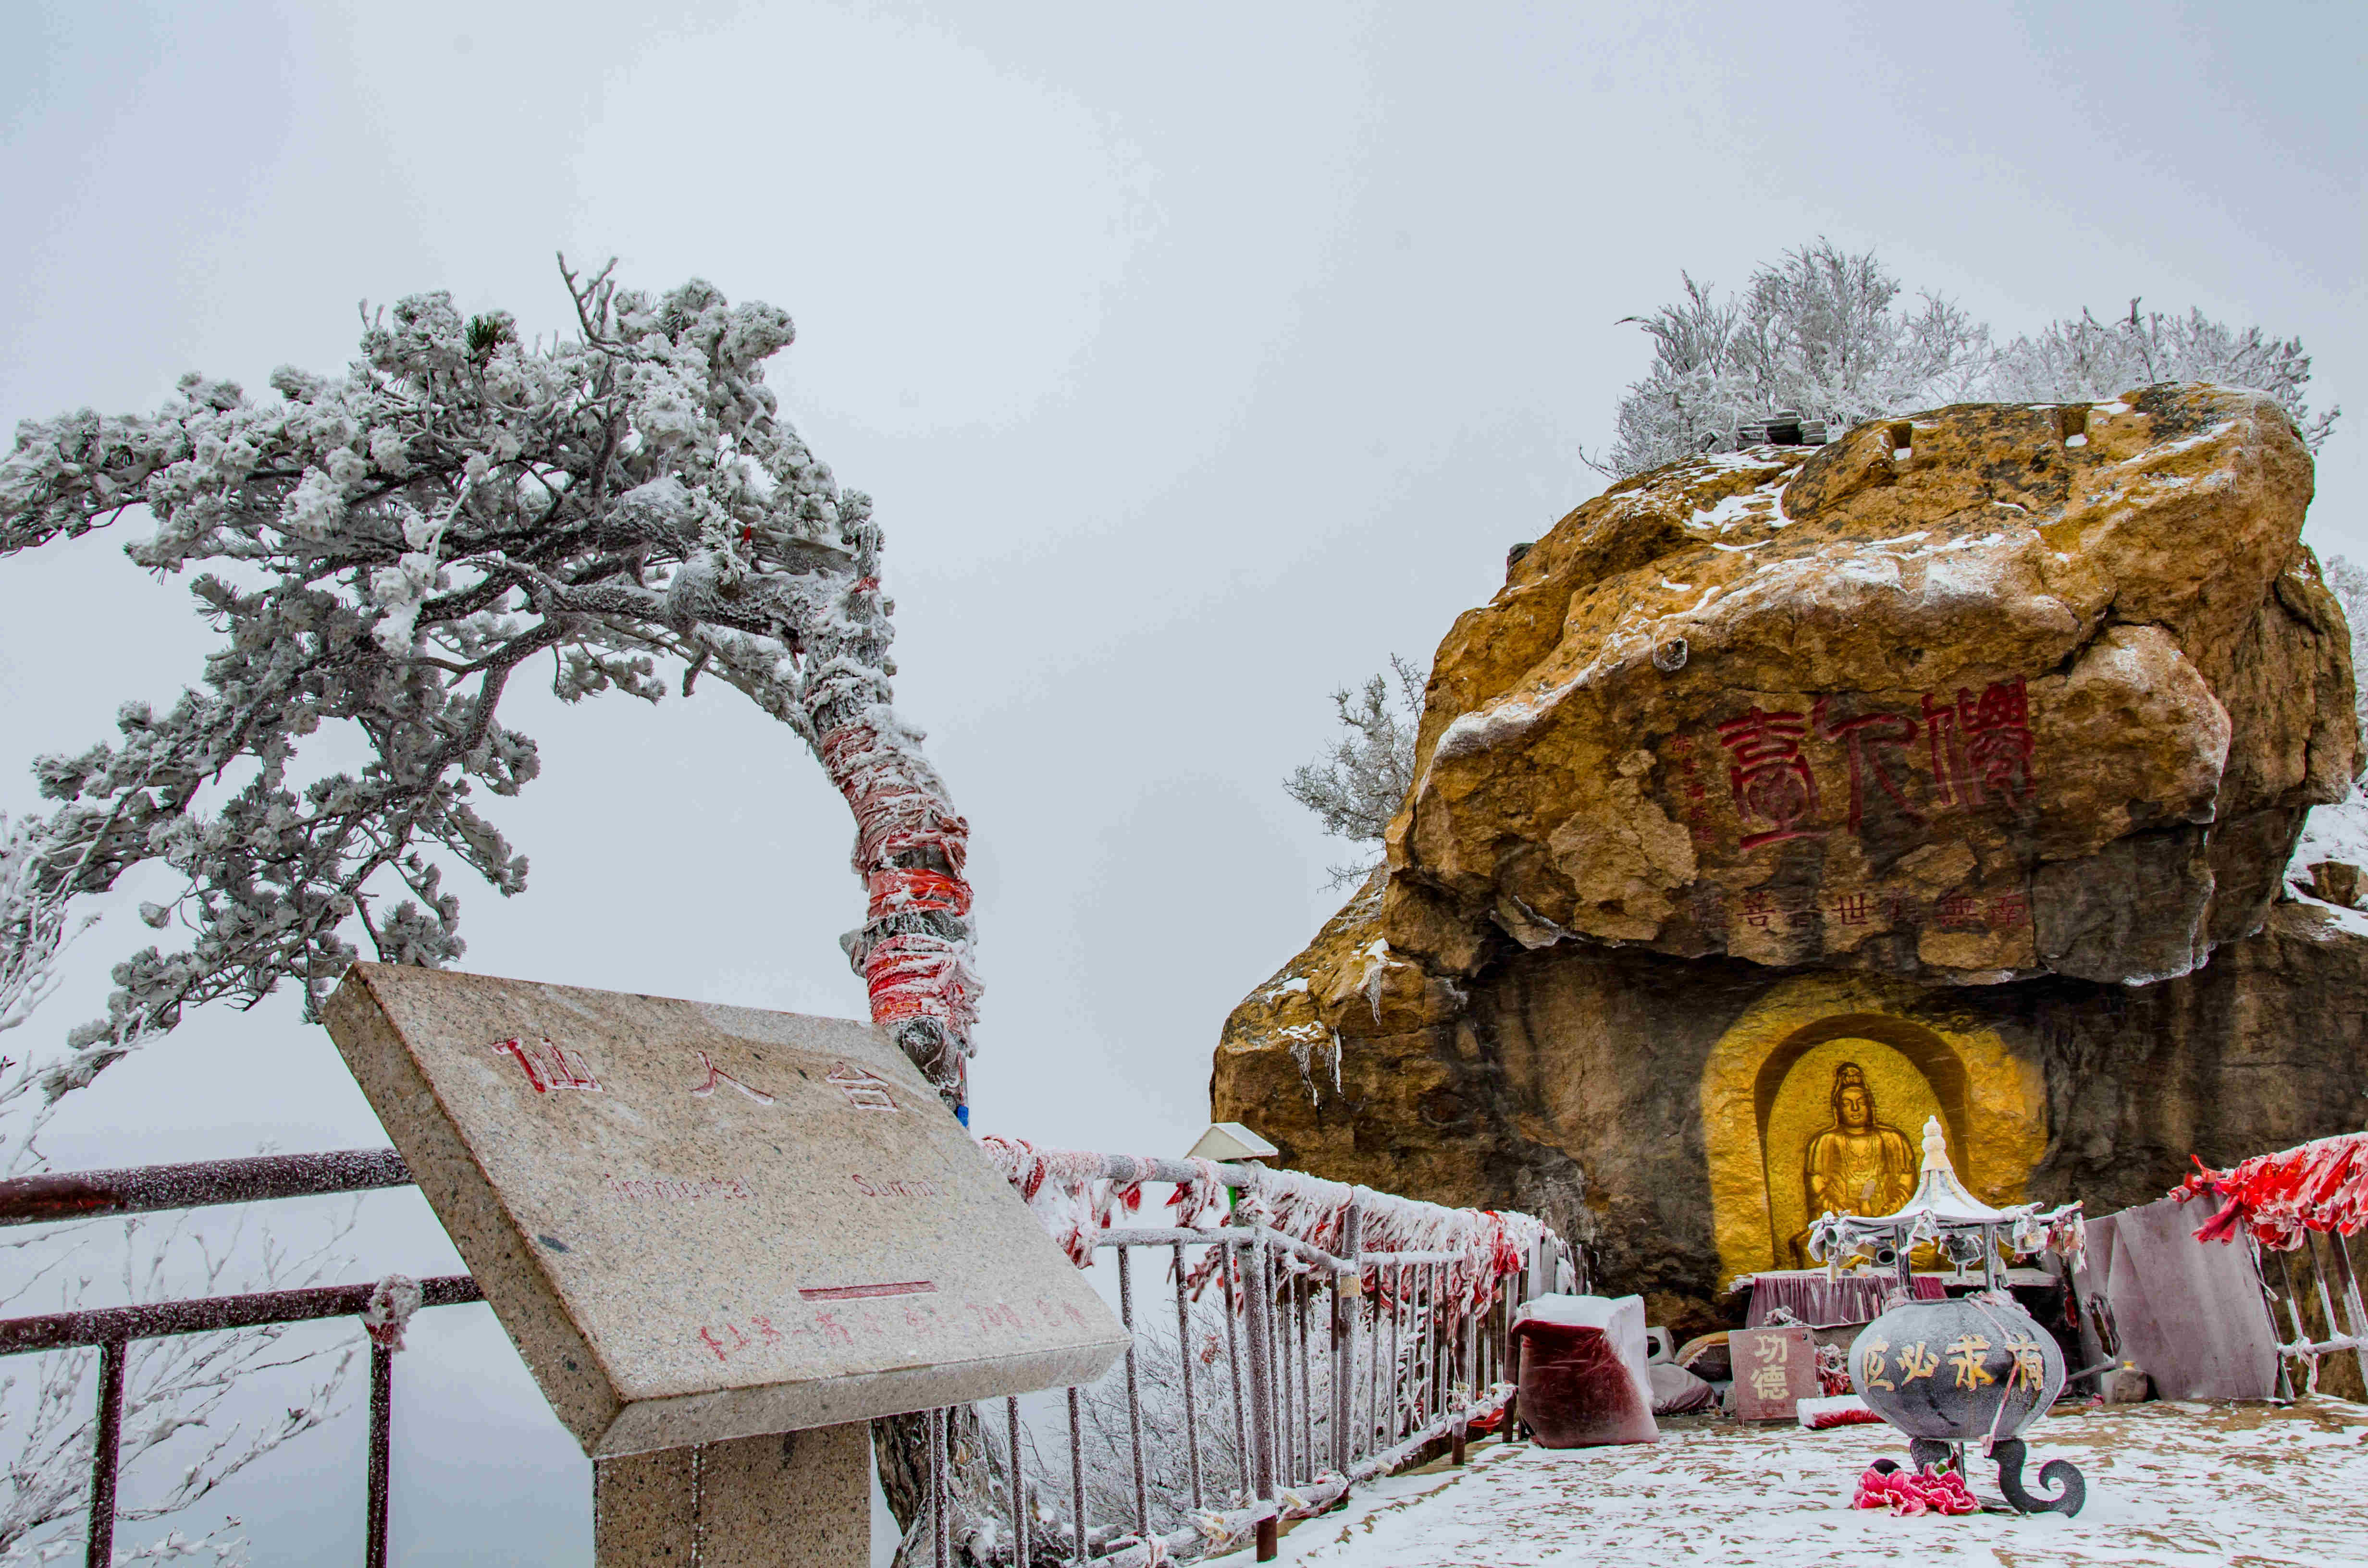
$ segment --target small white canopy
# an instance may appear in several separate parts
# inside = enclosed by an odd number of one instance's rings
[[[1276,1146],[1243,1124],[1236,1122],[1222,1122],[1212,1125],[1187,1153],[1186,1158],[1201,1158],[1221,1162],[1270,1158],[1280,1154]]]
[[[1947,1154],[1944,1133],[1938,1117],[1928,1118],[1923,1139],[1923,1156],[1918,1187],[1907,1201],[1887,1218],[1911,1217],[1927,1212],[1944,1223],[2009,1223],[2016,1217],[1978,1200],[1961,1183]]]

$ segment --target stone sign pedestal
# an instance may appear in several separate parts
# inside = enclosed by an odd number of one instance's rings
[[[867,1422],[796,1431],[596,1460],[594,1487],[595,1568],[868,1568],[870,1554],[871,1451]]]
[[[871,1418],[1094,1381],[1126,1350],[1129,1335],[899,1050],[864,1023],[358,962],[327,1004],[324,1020],[381,1120],[560,1419],[598,1464],[599,1565],[865,1562],[869,1512],[867,1424]]]

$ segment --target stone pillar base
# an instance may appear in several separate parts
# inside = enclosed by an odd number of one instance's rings
[[[595,1568],[869,1568],[871,1459],[868,1422],[791,1433],[757,1437],[598,1460],[594,1469]]]

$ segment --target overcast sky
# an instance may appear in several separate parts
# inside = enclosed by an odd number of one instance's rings
[[[1949,294],[2007,337],[2064,313],[2145,302],[2301,335],[2317,360],[2312,403],[2353,405],[2322,457],[2310,537],[2322,551],[2368,553],[2368,313],[2362,311],[2363,10],[2355,4],[1954,7],[1660,6],[1633,23],[1542,7],[675,6],[149,6],[12,3],[0,60],[0,417],[151,406],[192,368],[259,386],[277,363],[334,368],[354,351],[357,304],[435,288],[550,332],[565,313],[554,250],[656,289],[696,276],[791,311],[801,335],[770,375],[814,449],[877,500],[898,612],[899,694],[972,823],[986,985],[973,1125],[1061,1142],[1175,1153],[1205,1124],[1209,1054],[1229,1006],[1292,955],[1335,904],[1324,870],[1341,855],[1279,786],[1327,736],[1330,690],[1436,642],[1501,581],[1503,557],[1600,486],[1579,455],[1609,445],[1614,401],[1648,358],[1630,316],[1669,299],[1683,269],[1724,286],[1816,235],[1877,250],[1910,288]],[[517,901],[460,887],[474,970],[855,1017],[864,1002],[835,940],[862,915],[847,812],[802,747],[720,682],[654,710],[613,695],[575,710],[521,690],[504,711],[542,744],[546,772],[501,817],[535,869]],[[143,579],[104,534],[0,566],[0,810],[35,805],[24,761],[103,738],[121,699],[170,700],[208,646],[180,583]],[[326,1040],[283,1001],[245,1017],[201,1017],[85,1096],[51,1142],[62,1165],[381,1142]],[[399,1527],[416,1562],[580,1561],[578,1466],[489,1325],[453,1312],[444,1360],[404,1358],[425,1390],[398,1485],[453,1501]],[[240,1499],[268,1562],[359,1537],[358,1426],[305,1486],[250,1487]],[[413,1198],[366,1210],[364,1273],[452,1267]],[[140,929],[119,917],[89,936],[44,1028],[87,1017]],[[430,1409],[480,1408],[464,1465]]]

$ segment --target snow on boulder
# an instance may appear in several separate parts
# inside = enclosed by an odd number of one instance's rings
[[[1408,802],[1391,825],[1382,933],[1392,954],[1446,975],[1473,973],[1506,938],[1532,949],[1570,941],[1882,971],[1930,981],[1983,983],[2046,973],[2135,983],[2186,973],[2262,922],[2307,809],[2348,794],[2358,749],[2347,629],[2299,533],[2314,482],[2309,455],[2276,403],[2254,392],[2166,383],[2103,403],[1959,406],[1871,423],[1818,449],[1758,448],[1671,465],[1618,484],[1566,517],[1514,563],[1500,593],[1457,620],[1434,661]]]

